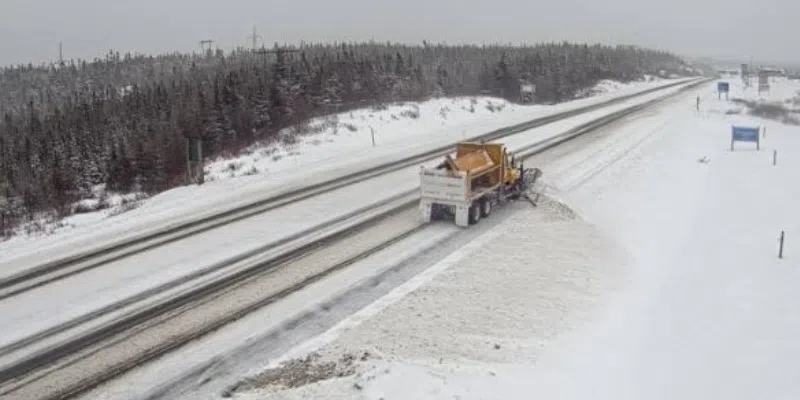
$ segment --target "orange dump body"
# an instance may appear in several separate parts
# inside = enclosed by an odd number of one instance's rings
[[[480,183],[474,181],[473,184],[486,187],[496,185],[503,181],[503,177],[505,173],[504,146],[498,143],[484,143],[462,142],[457,145],[455,160],[451,160],[451,164],[454,169],[461,171],[468,172],[470,176],[480,180]]]
[[[496,165],[494,161],[486,150],[481,149],[481,150],[474,151],[458,156],[453,162],[457,170],[462,171],[468,171],[473,174],[477,174],[487,170],[495,166]]]

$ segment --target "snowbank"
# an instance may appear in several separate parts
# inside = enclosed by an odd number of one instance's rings
[[[349,369],[338,368],[336,372],[343,371],[346,375],[342,377],[331,376],[324,380],[315,380],[323,376],[312,376],[313,383],[297,386],[293,390],[281,391],[257,390],[249,393],[233,395],[233,399],[261,400],[266,399],[277,399],[294,400],[317,398],[334,399],[491,399],[527,399],[530,392],[529,378],[532,373],[532,366],[513,364],[494,364],[474,362],[461,362],[455,363],[451,361],[433,362],[411,361],[381,361],[369,360]],[[298,380],[294,382],[277,381],[281,384],[300,384],[307,380]],[[296,377],[299,375],[290,375],[288,370],[285,375]]]
[[[477,123],[500,122],[506,125],[513,124],[506,119],[511,118],[515,121],[526,121],[538,113],[559,110],[570,102],[553,106],[531,105],[516,105],[505,100],[491,97],[479,96],[434,99],[419,103],[401,103],[388,106],[383,109],[363,109],[313,120],[298,133],[298,128],[288,129],[281,133],[281,140],[277,143],[253,146],[238,157],[221,157],[206,164],[207,179],[211,181],[263,173],[277,173],[339,157],[351,151],[368,151],[374,147],[388,146],[400,149],[444,137],[455,139],[466,136],[469,127]],[[647,75],[644,81],[624,83],[609,80],[605,80],[579,94],[578,98],[626,94],[663,84],[668,81]]]
[[[466,395],[474,386],[486,393],[495,393],[494,398],[527,398],[526,391],[514,392],[521,385],[507,386],[511,381],[524,385],[518,378],[530,373],[538,356],[552,341],[591,318],[592,310],[608,292],[623,284],[628,260],[591,226],[557,203],[545,202],[536,210],[526,203],[515,203],[520,209],[512,217],[376,302],[345,320],[325,334],[285,356],[306,358],[307,352],[316,350],[320,356],[319,363],[341,360],[343,355],[368,353],[367,357],[343,377],[321,381],[288,390],[274,384],[236,397],[251,399],[337,398],[360,394],[362,398],[441,398],[443,394]],[[260,379],[256,379],[245,386],[254,386]]]

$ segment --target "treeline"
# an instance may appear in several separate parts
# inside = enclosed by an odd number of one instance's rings
[[[255,52],[241,49],[225,54],[221,50],[200,55],[173,54],[154,57],[111,52],[102,60],[70,62],[61,65],[8,67],[0,71],[0,231],[4,235],[9,228],[47,211],[67,216],[74,202],[92,195],[92,188],[102,183],[110,190],[121,192],[158,192],[180,184],[185,170],[185,137],[202,137],[206,156],[234,151],[258,141],[272,139],[281,129],[324,114],[393,101],[423,100],[432,96],[491,95],[517,101],[522,80],[537,85],[536,102],[557,102],[572,98],[574,94],[604,78],[628,82],[647,74],[691,74],[685,62],[672,54],[632,47],[570,44],[544,44],[527,47],[369,44],[307,45],[297,48],[274,48]]]

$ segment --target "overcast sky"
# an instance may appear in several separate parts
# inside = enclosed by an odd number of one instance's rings
[[[58,55],[58,42],[63,40],[65,58],[103,56],[109,49],[149,53],[197,50],[201,39],[214,39],[216,46],[226,49],[239,45],[248,46],[253,25],[268,45],[277,42],[351,40],[370,40],[412,42],[430,41],[486,43],[507,42],[516,43],[565,40],[591,43],[634,44],[673,51],[682,55],[753,59],[763,62],[800,62],[800,0],[405,0],[24,0],[0,0],[0,65],[56,60]]]

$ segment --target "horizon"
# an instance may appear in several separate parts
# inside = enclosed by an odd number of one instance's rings
[[[730,1],[712,0],[698,3],[692,0],[674,0],[669,4],[658,3],[646,4],[631,0],[609,0],[601,4],[585,0],[568,0],[544,5],[516,0],[497,0],[489,4],[481,2],[409,0],[402,3],[375,3],[362,0],[344,0],[334,3],[313,1],[279,0],[267,3],[255,0],[231,0],[223,4],[209,0],[140,0],[136,3],[95,0],[75,0],[68,2],[44,0],[36,4],[23,0],[3,0],[3,11],[0,15],[0,37],[15,39],[0,41],[0,64],[10,65],[50,63],[58,60],[59,42],[63,42],[65,58],[87,60],[102,58],[110,50],[150,55],[198,52],[200,40],[213,39],[215,46],[227,52],[238,47],[251,48],[254,25],[259,48],[262,43],[337,42],[369,42],[420,43],[424,40],[452,44],[510,43],[521,44],[561,42],[596,43],[613,46],[623,43],[649,49],[668,51],[683,58],[707,57],[720,60],[751,59],[770,64],[799,64],[800,60],[780,40],[800,33],[792,17],[800,12],[800,3],[777,0],[769,8],[751,0],[737,0],[733,8]]]
[[[800,67],[800,63],[784,63],[766,60],[750,61],[723,57],[695,56],[683,54],[666,49],[650,47],[636,44],[620,43],[614,44],[586,41],[552,40],[537,42],[520,42],[516,43],[500,42],[465,42],[429,41],[424,39],[418,42],[368,39],[363,40],[330,40],[310,41],[302,40],[291,42],[260,43],[259,49],[265,48],[269,49],[276,45],[280,47],[299,48],[307,46],[338,46],[343,44],[352,45],[372,44],[414,47],[422,47],[426,44],[433,46],[458,47],[462,46],[473,47],[506,47],[517,48],[534,47],[542,45],[566,43],[572,45],[605,46],[609,47],[626,46],[669,53],[691,63],[714,64],[708,67],[737,67],[742,63],[761,66],[772,66],[790,69],[796,69]],[[129,54],[134,57],[154,57],[174,55],[202,55],[199,42],[193,49],[184,49],[166,50],[158,52],[145,52],[133,50],[125,51],[113,48],[102,51],[94,55],[69,57],[67,50],[63,59],[65,63],[72,62],[76,63],[85,62],[90,63],[103,60],[109,53]],[[63,43],[56,43],[55,56],[46,59],[27,61],[17,63],[0,65],[0,68],[16,68],[31,65],[35,67],[45,67],[59,64],[59,44],[64,48],[68,48]],[[238,51],[247,51],[252,49],[252,44],[243,43],[234,45],[220,46],[213,46],[212,51],[222,50],[226,56]]]
[[[684,59],[689,57],[664,49],[625,43],[612,44],[600,42],[559,40],[554,40],[535,42],[510,43],[506,42],[454,42],[422,40],[418,42],[386,40],[364,39],[366,40],[346,40],[312,41],[302,40],[291,42],[260,43],[257,49],[271,49],[276,45],[280,48],[297,48],[302,49],[306,47],[320,46],[361,45],[384,45],[410,47],[439,46],[450,47],[494,47],[527,48],[553,44],[558,45],[564,43],[575,46],[633,47],[642,49],[669,53]],[[185,55],[190,54],[202,54],[199,42],[195,48],[187,49],[164,50],[157,52],[149,52],[111,48],[98,52],[93,55],[88,55],[69,57],[66,44],[63,44],[64,54],[63,60],[67,62],[72,61],[78,62],[82,61],[91,62],[104,59],[109,53],[129,54],[135,57],[140,56],[161,56],[177,54]],[[17,63],[7,64],[3,66],[34,65],[50,65],[59,63],[59,47],[60,43],[56,43],[54,56],[43,59],[24,61]],[[226,55],[239,51],[249,51],[253,49],[251,44],[235,44],[237,45],[213,46],[212,51],[223,50]]]

